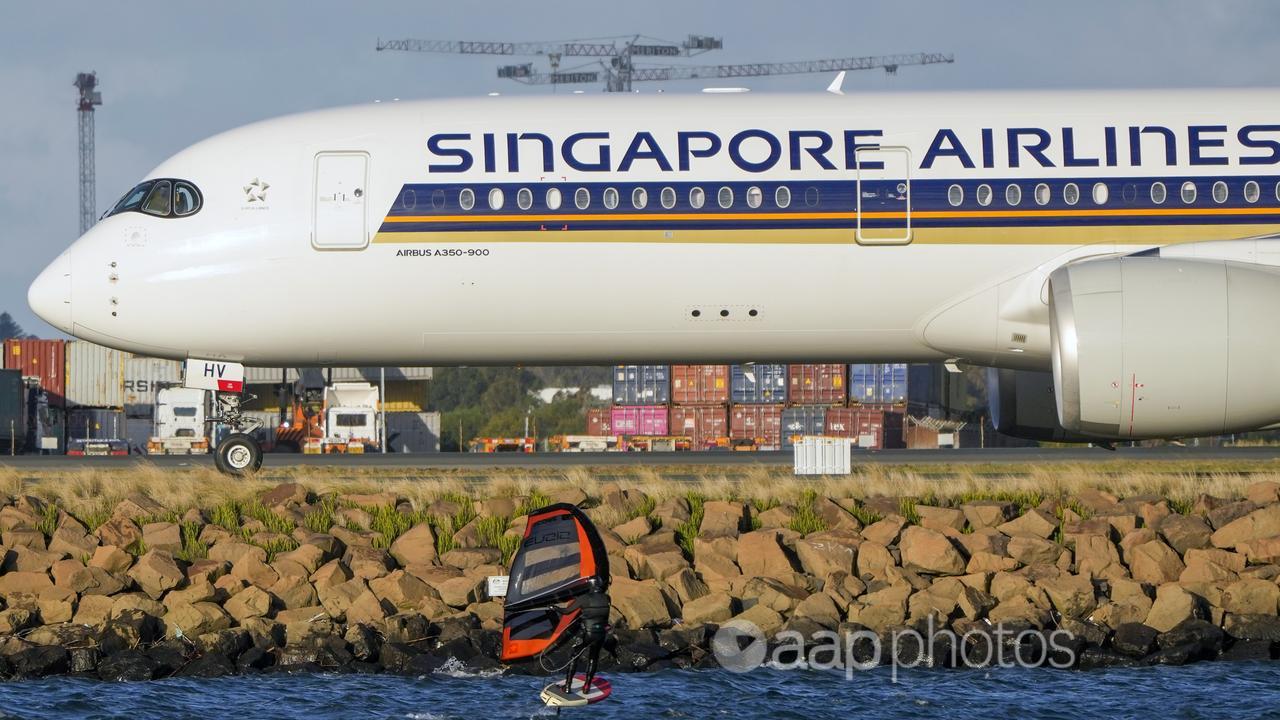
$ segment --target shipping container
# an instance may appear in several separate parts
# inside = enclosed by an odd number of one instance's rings
[[[441,415],[437,412],[388,412],[386,416],[386,435],[388,446],[388,452],[405,453],[440,452],[440,427]]]
[[[125,439],[128,443],[131,454],[146,454],[149,442],[154,430],[154,419],[146,417],[125,417]]]
[[[674,406],[670,412],[670,434],[674,436],[686,436],[692,439],[692,450],[704,450],[715,447],[719,439],[729,437],[727,408],[723,405],[703,405],[699,406]]]
[[[784,364],[731,365],[731,401],[736,404],[773,404],[787,402],[788,366]]]
[[[669,365],[620,365],[614,367],[613,384],[613,402],[617,405],[655,405],[670,403],[670,380]]]
[[[854,364],[849,366],[849,400],[854,403],[863,404],[903,404],[907,401],[908,375],[908,366],[904,363],[878,363],[876,364]]]
[[[734,405],[730,411],[730,438],[734,440],[753,440],[761,449],[776,449],[782,447],[782,434],[781,430],[783,405]]]
[[[795,406],[784,409],[781,420],[782,424],[782,439],[784,447],[791,447],[798,436],[819,436],[825,434],[827,406]]]
[[[68,409],[66,426],[68,442],[75,440],[103,440],[108,439],[123,440],[127,431],[124,413],[122,409],[78,407]]]
[[[0,370],[0,454],[15,455],[23,451],[27,443],[27,390],[23,381],[22,372],[16,368],[12,370]]]
[[[860,407],[832,408],[827,409],[825,435],[855,439],[857,447],[867,449],[900,448],[904,447],[904,414],[879,408]]]
[[[588,408],[586,412],[586,430],[585,434],[591,436],[613,436],[612,427],[611,408]]]
[[[123,409],[124,403],[123,377],[124,373],[124,358],[126,353],[84,341],[77,340],[66,343],[67,372],[66,377],[66,399],[69,407],[79,407],[113,409]]]
[[[381,378],[380,367],[344,367],[340,368],[306,368],[302,371],[317,371],[323,374],[326,382],[365,382],[378,383]],[[249,384],[278,384],[282,382],[289,383],[296,382],[300,376],[299,368],[261,367],[245,367],[245,382]],[[385,377],[388,382],[399,381],[423,381],[433,379],[433,367],[385,367]]]
[[[66,408],[48,405],[47,396],[42,390],[33,390],[34,397],[29,397],[29,403],[35,408],[30,417],[35,426],[29,430],[30,439],[29,450],[35,454],[63,454],[66,450]]]
[[[793,364],[788,366],[788,401],[797,405],[843,405],[846,401],[846,392],[845,371],[847,366],[842,364]]]
[[[50,406],[63,407],[65,403],[66,343],[61,340],[11,339],[3,341],[3,368],[21,370],[23,377],[39,377],[40,386],[45,392]]]
[[[696,405],[728,404],[730,392],[729,365],[673,365],[670,372],[671,382],[671,402],[675,404]]]
[[[158,390],[174,387],[182,387],[182,363],[175,361],[144,357],[129,357],[124,360],[124,407],[128,418],[152,418]]]
[[[611,426],[614,434],[622,436],[643,435],[653,435],[664,436],[669,435],[669,419],[667,407],[662,405],[647,405],[641,406],[631,405],[629,406],[614,406],[611,410]]]

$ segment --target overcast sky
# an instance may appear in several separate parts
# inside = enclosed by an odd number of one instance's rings
[[[518,2],[365,2],[318,0],[193,3],[155,2],[67,2],[5,3],[0,42],[0,310],[9,310],[27,331],[53,338],[58,333],[34,317],[25,302],[28,283],[78,234],[76,72],[97,70],[105,103],[97,113],[97,209],[100,213],[161,160],[201,138],[252,121],[301,110],[380,99],[549,92],[495,78],[495,68],[513,58],[374,52],[376,39],[553,40],[634,34],[677,40],[690,33],[722,36],[725,48],[685,62],[726,63],[776,61],[918,51],[954,52],[955,65],[902,69],[895,77],[873,71],[851,74],[845,88],[874,89],[1240,86],[1278,85],[1275,51],[1280,4],[1263,0],[1073,0],[1064,3],[1023,0],[854,2],[790,0],[639,0],[627,4],[597,0]],[[758,90],[806,91],[824,88],[831,77],[801,75],[734,82]],[[666,92],[697,92],[697,81],[665,84]],[[266,311],[270,288],[260,288]]]

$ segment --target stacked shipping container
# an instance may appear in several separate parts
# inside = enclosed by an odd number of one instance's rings
[[[752,365],[731,365],[731,399],[734,404],[778,404],[787,402],[788,365],[783,364],[756,364]]]
[[[900,405],[906,403],[908,383],[907,378],[907,363],[880,363],[878,364],[854,364],[849,366],[849,402],[855,404],[875,404]]]
[[[793,364],[788,367],[788,400],[795,405],[843,405],[846,401],[845,364]]]
[[[22,377],[35,377],[39,379],[40,386],[47,396],[49,405],[60,408],[65,406],[66,370],[66,344],[63,340],[11,339],[3,341],[3,368],[22,370]]]
[[[691,438],[693,450],[702,450],[715,447],[720,439],[729,436],[728,420],[725,405],[700,405],[698,406],[674,406],[670,412],[670,433],[675,436],[686,436]]]

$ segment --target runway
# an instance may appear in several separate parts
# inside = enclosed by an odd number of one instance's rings
[[[790,466],[794,460],[791,451],[774,452],[592,453],[492,454],[457,453],[333,455],[267,454],[263,469],[303,466],[311,467],[435,469],[611,467],[620,466]],[[1262,462],[1280,460],[1280,447],[1180,447],[1169,445],[1152,448],[1120,448],[1113,452],[1091,447],[854,451],[853,463],[899,466],[1067,463],[1097,463],[1117,461],[1152,462]],[[33,470],[96,468],[125,468],[143,463],[166,467],[213,466],[212,456],[132,456],[124,457],[0,456],[0,467]]]

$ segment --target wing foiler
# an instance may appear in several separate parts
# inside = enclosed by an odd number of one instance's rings
[[[547,655],[567,641],[573,642],[565,678],[544,688],[540,697],[545,704],[556,708],[582,706],[606,699],[612,690],[609,682],[596,676],[600,651],[607,637],[610,602],[607,590],[610,580],[607,557],[600,536],[587,516],[573,504],[555,504],[529,513],[522,543],[513,559],[505,606],[501,660],[509,662]],[[576,673],[579,661],[586,654],[586,673]]]

